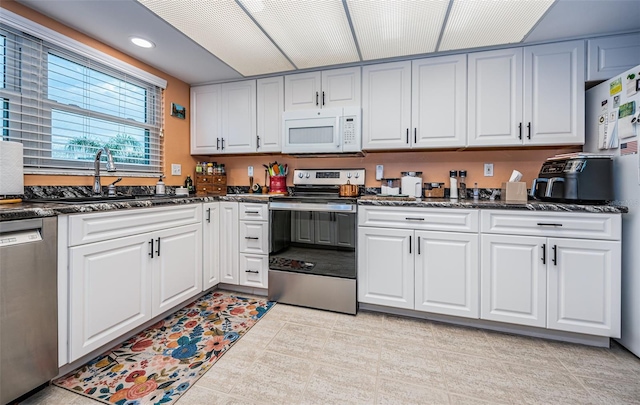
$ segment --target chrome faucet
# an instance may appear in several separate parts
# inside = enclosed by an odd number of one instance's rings
[[[94,176],[93,195],[102,195],[102,190],[100,180],[100,162],[101,156],[103,149],[106,153],[107,157],[107,161],[106,168],[108,172],[115,172],[116,170],[115,164],[111,152],[108,147],[103,147],[97,151],[94,161]]]

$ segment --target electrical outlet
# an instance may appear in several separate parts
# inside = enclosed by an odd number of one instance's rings
[[[181,175],[181,164],[171,164],[171,174],[177,176]]]
[[[248,175],[249,177],[253,177],[254,173],[254,169],[253,166],[248,166]]]
[[[381,180],[383,177],[383,165],[376,165],[376,180]]]
[[[493,177],[494,175],[494,167],[493,163],[485,163],[484,166],[484,176],[487,177]]]

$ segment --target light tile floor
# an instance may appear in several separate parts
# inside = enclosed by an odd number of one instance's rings
[[[611,350],[454,326],[434,322],[361,311],[356,317],[278,304],[222,357],[176,404],[181,405],[247,404],[581,404],[640,404],[640,360],[613,341]],[[55,387],[48,387],[26,400],[23,404],[56,404],[91,405],[97,402]]]

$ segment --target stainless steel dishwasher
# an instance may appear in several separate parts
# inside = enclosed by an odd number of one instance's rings
[[[49,381],[58,374],[57,352],[58,348],[57,307],[57,217],[0,222],[0,404],[5,404]]]

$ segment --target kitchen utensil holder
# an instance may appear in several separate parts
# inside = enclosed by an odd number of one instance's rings
[[[270,179],[269,194],[278,194],[285,195],[287,194],[286,181],[286,176],[271,176]]]

